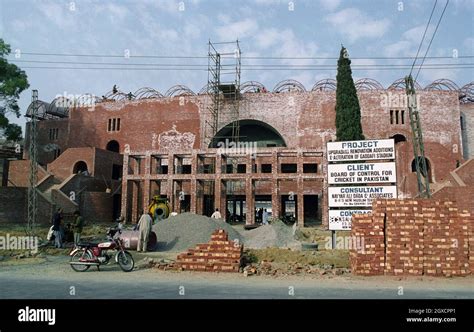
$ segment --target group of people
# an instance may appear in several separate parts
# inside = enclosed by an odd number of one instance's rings
[[[63,212],[62,208],[58,208],[54,214],[52,220],[52,229],[54,237],[54,244],[56,248],[64,248],[64,243],[63,245],[65,234],[66,234],[66,230],[63,224]],[[74,245],[77,246],[80,242],[80,240],[84,225],[84,220],[79,211],[75,211],[73,215],[73,221],[70,227],[72,228]]]

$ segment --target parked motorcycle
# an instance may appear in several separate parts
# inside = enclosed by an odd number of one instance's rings
[[[107,234],[108,241],[101,243],[82,243],[70,253],[70,264],[73,269],[78,272],[83,272],[88,270],[92,266],[97,266],[98,270],[100,265],[105,265],[109,263],[113,255],[108,252],[113,250],[116,251],[115,256],[115,262],[119,264],[120,268],[125,272],[129,272],[133,270],[135,262],[132,256],[129,252],[125,250],[124,241],[117,235],[121,233],[121,228],[119,224],[119,227],[113,228],[109,228]]]

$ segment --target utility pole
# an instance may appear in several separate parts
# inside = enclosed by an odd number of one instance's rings
[[[37,193],[36,189],[37,181],[37,126],[38,104],[38,91],[33,89],[32,94],[32,103],[33,105],[29,129],[29,148],[30,170],[29,178],[28,197],[28,218],[27,233],[34,234],[37,215]]]
[[[430,198],[431,196],[427,166],[424,149],[423,137],[417,102],[416,93],[412,76],[410,75],[405,77],[405,82],[407,97],[407,103],[410,120],[410,124],[412,132],[412,137],[416,171],[417,177],[419,196],[422,198]]]

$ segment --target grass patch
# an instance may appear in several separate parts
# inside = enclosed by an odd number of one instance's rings
[[[258,263],[264,261],[281,264],[291,264],[314,265],[330,265],[339,268],[348,268],[350,267],[348,250],[334,250],[312,251],[300,251],[276,248],[268,248],[264,249],[246,249],[246,260],[250,263]]]

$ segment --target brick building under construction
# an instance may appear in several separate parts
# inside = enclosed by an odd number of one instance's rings
[[[327,224],[326,143],[335,139],[335,80],[318,81],[309,92],[298,82],[291,80],[281,82],[271,92],[258,82],[251,82],[235,85],[206,86],[197,94],[183,86],[175,86],[163,94],[147,87],[129,94],[115,90],[87,105],[68,105],[62,97],[50,103],[39,101],[28,108],[27,117],[35,106],[39,120],[37,124],[38,174],[38,222],[49,222],[54,207],[61,206],[69,213],[79,208],[88,220],[111,221],[122,214],[128,222],[135,222],[153,195],[159,194],[167,198],[173,211],[210,215],[215,208],[228,212],[234,219],[250,224],[255,222],[255,208],[265,208],[278,218],[294,217],[299,225],[314,223]],[[432,192],[442,192],[447,187],[472,185],[472,173],[469,178],[471,183],[460,183],[455,172],[471,172],[474,166],[467,160],[473,156],[474,125],[473,82],[460,89],[448,80],[438,80],[424,88],[417,87],[429,177]],[[363,131],[367,139],[394,138],[396,148],[398,198],[414,197],[418,191],[408,115],[406,109],[404,80],[398,80],[386,89],[371,78],[355,81],[361,108]],[[26,211],[17,206],[26,206],[29,166],[28,155],[26,151],[23,159],[5,161],[1,192],[1,221],[26,220]],[[25,152],[30,142],[27,131]]]

